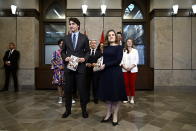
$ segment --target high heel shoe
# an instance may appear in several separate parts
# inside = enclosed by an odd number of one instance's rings
[[[108,121],[112,120],[112,113],[109,118],[105,120],[105,116],[101,121],[101,123],[110,122]]]
[[[114,126],[118,125],[118,120],[117,122],[113,122],[112,120],[112,125]]]

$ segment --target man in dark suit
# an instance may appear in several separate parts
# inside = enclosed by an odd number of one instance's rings
[[[6,51],[4,56],[3,59],[5,71],[5,83],[4,88],[0,91],[8,91],[9,82],[10,76],[10,74],[12,74],[14,82],[15,93],[16,92],[18,92],[18,82],[17,75],[18,67],[18,63],[20,55],[19,51],[18,51],[15,49],[16,47],[15,43],[11,42],[10,44],[9,42],[9,50]]]
[[[119,45],[121,45],[124,49],[125,43],[123,40],[122,33],[121,32],[117,32],[117,34]]]
[[[96,40],[91,40],[90,43],[90,54],[89,58],[86,63],[87,73],[87,82],[88,98],[89,102],[90,100],[91,88],[92,86],[92,91],[95,105],[96,104],[98,104],[98,93],[97,95],[98,89],[98,84],[99,86],[98,81],[99,83],[98,78],[99,72],[93,72],[93,68],[95,63],[97,63],[98,58],[102,57],[101,56],[101,53],[99,49],[97,49],[97,44]]]
[[[70,18],[69,20],[69,24],[70,32],[65,38],[64,45],[62,51],[62,57],[65,63],[65,86],[64,90],[65,100],[65,106],[66,110],[64,114],[63,113],[62,118],[66,118],[67,117],[71,114],[72,98],[73,88],[75,84],[77,88],[80,96],[80,103],[82,111],[82,115],[84,118],[88,118],[88,114],[86,108],[88,101],[87,91],[86,86],[86,77],[85,72],[86,74],[86,68],[85,63],[89,56],[89,49],[90,51],[89,45],[89,41],[87,37],[79,32],[80,26],[80,21],[76,18]],[[71,55],[74,56],[78,57],[78,66],[76,71],[73,71],[67,68],[67,64],[71,61],[72,61]]]

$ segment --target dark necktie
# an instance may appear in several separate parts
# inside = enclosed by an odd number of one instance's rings
[[[92,49],[92,55],[95,55],[95,51],[96,50]]]
[[[72,42],[74,50],[76,47],[76,34],[73,34]]]

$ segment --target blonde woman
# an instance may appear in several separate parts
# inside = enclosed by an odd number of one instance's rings
[[[138,52],[137,50],[133,48],[134,42],[131,38],[127,39],[123,53],[123,58],[121,64],[124,77],[125,85],[126,90],[127,98],[128,101],[123,101],[123,103],[126,103],[131,102],[129,103],[134,104],[135,88],[136,74],[137,76],[138,69],[137,65],[139,61]]]

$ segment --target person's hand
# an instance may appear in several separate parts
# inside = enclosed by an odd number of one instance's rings
[[[93,63],[90,65],[94,67],[98,65],[96,63]]]
[[[132,69],[130,68],[126,68],[127,71],[130,71]]]
[[[66,56],[65,61],[69,62],[67,61],[71,61],[71,57],[67,57]]]
[[[105,65],[104,63],[101,67],[101,70],[105,69]]]
[[[124,69],[127,71],[129,71],[129,68],[127,67],[123,64],[122,67]]]
[[[9,66],[11,65],[10,61],[6,61],[5,63],[8,67]]]
[[[86,66],[90,68],[92,65],[90,63],[86,63]]]
[[[78,58],[78,62],[81,63],[85,62],[85,59],[83,58]]]

